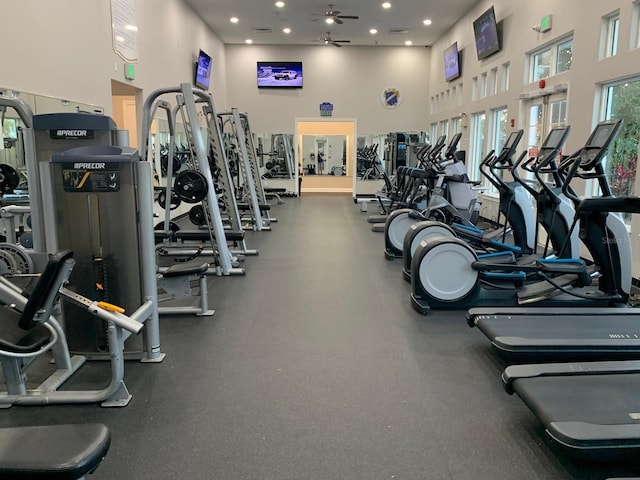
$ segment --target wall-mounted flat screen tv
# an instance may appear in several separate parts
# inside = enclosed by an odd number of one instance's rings
[[[200,50],[198,56],[195,68],[195,75],[194,84],[196,87],[204,90],[208,90],[210,86],[210,79],[212,67],[212,61],[211,56],[204,52],[205,51]]]
[[[457,42],[455,42],[445,50],[444,53],[444,57],[445,79],[447,82],[459,78],[461,74],[459,52]]]
[[[490,56],[499,51],[501,47],[495,15],[494,7],[492,6],[473,22],[474,34],[478,60],[481,60]]]
[[[303,84],[303,77],[302,62],[263,62],[257,62],[257,84],[258,88],[302,88]]]

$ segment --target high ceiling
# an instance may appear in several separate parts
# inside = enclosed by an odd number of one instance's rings
[[[430,46],[481,0],[390,0],[391,7],[386,9],[382,7],[383,0],[341,0],[331,6],[319,0],[284,0],[285,5],[280,8],[275,5],[276,0],[184,0],[211,28],[225,44],[244,44],[248,38],[256,45],[322,45],[327,36],[341,46],[356,45],[366,45],[399,46],[410,40],[414,46]],[[326,16],[333,16],[339,11],[337,20],[332,25],[325,22]],[[358,19],[339,18],[341,16],[358,16]],[[292,29],[288,35],[282,31],[285,27]],[[431,19],[430,26],[423,23],[424,19]],[[238,18],[237,24],[230,21],[232,17]],[[372,28],[378,29],[376,34],[369,33]]]

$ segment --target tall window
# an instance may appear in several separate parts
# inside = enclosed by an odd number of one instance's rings
[[[573,39],[572,35],[566,36],[551,44],[549,44],[537,50],[530,52],[528,56],[529,62],[529,82],[535,82],[572,69],[572,65]]]
[[[467,172],[470,179],[475,180],[479,180],[480,174],[478,168],[479,164],[484,159],[486,145],[485,138],[485,130],[486,116],[485,112],[480,112],[472,115],[471,124],[471,141],[470,158],[467,164]]]
[[[508,123],[508,111],[506,107],[502,107],[491,111],[491,148],[493,148],[497,155],[503,147],[507,137]],[[491,183],[485,182],[490,192],[495,193],[498,192]],[[503,170],[497,170],[496,173],[502,179]]]
[[[605,17],[603,17],[602,23],[602,27],[601,58],[611,57],[616,55],[618,50],[618,42],[620,19],[620,12],[618,10]]]
[[[462,118],[460,117],[456,117],[451,119],[451,134],[452,136],[458,133],[462,132]]]
[[[613,192],[617,196],[627,196],[634,195],[638,158],[638,133],[640,129],[640,112],[637,106],[640,102],[640,78],[631,81],[604,86],[603,96],[602,119],[611,120],[623,119],[622,130],[610,150],[606,160],[606,170]],[[624,220],[630,222],[630,214]]]

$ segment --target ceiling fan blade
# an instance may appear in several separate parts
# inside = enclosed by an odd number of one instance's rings
[[[333,40],[334,42],[341,43],[351,43],[351,41],[349,40]]]
[[[336,18],[345,19],[359,19],[359,16],[341,15],[336,15]]]
[[[343,24],[344,22],[338,17],[334,17],[336,16],[330,18],[334,18],[333,19],[336,24]]]
[[[341,47],[343,46],[338,43],[334,41],[330,43],[332,44],[331,45],[335,46],[336,47]]]

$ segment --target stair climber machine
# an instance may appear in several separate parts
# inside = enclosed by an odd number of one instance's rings
[[[390,260],[403,257],[404,239],[411,226],[418,222],[430,219],[449,224],[456,222],[460,222],[466,225],[476,225],[478,218],[480,205],[477,199],[477,182],[469,182],[464,164],[456,155],[457,146],[462,134],[456,134],[450,142],[442,159],[438,151],[436,155],[430,154],[424,158],[425,170],[432,180],[427,193],[427,199],[426,208],[421,209],[413,208],[398,209],[390,214],[385,224],[385,259]]]
[[[459,309],[487,305],[511,305],[537,302],[541,304],[556,306],[599,306],[623,304],[627,301],[631,285],[631,250],[625,225],[620,216],[603,210],[603,205],[617,212],[628,205],[621,201],[622,206],[605,199],[612,196],[605,174],[603,159],[608,149],[620,130],[621,122],[600,122],[591,134],[584,147],[563,161],[559,167],[564,182],[561,191],[575,203],[576,214],[571,230],[576,229],[579,221],[579,234],[594,263],[589,266],[579,258],[566,259],[554,258],[537,260],[534,264],[496,263],[478,258],[476,251],[469,244],[458,238],[436,238],[421,242],[412,259],[411,300],[413,307],[422,314],[427,314],[432,308],[445,309]],[[583,179],[596,179],[604,196],[581,200],[571,188],[571,180],[576,177]]]
[[[579,254],[579,241],[577,228],[570,232],[575,213],[572,203],[561,192],[562,180],[559,176],[556,159],[570,131],[569,126],[552,129],[540,148],[538,156],[525,159],[525,151],[514,164],[512,159],[522,134],[522,129],[511,133],[498,156],[487,154],[480,167],[480,171],[499,191],[499,218],[504,215],[505,221],[503,228],[486,232],[478,228],[455,224],[449,227],[439,222],[424,221],[413,224],[405,236],[403,250],[403,276],[408,282],[411,278],[411,263],[413,255],[422,241],[442,233],[446,236],[455,236],[464,240],[476,249],[480,258],[491,258],[493,262],[511,260],[514,255],[518,263],[529,263],[552,254],[561,258],[577,258]],[[543,229],[547,236],[544,250],[541,254],[537,253],[539,227]],[[514,181],[504,182],[500,171],[509,170]],[[520,167],[537,179],[533,180],[520,177]],[[541,175],[551,174],[553,185],[549,185]],[[514,244],[505,244],[508,232]],[[535,190],[531,182],[542,185],[541,190]],[[537,214],[534,210],[533,199],[537,205]]]

